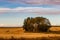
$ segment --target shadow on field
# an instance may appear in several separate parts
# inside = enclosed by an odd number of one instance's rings
[[[60,40],[60,37],[55,36],[57,37],[43,37],[31,38],[22,38],[24,37],[18,38],[14,38],[12,35],[11,38],[7,39],[9,38],[0,38],[0,40]]]

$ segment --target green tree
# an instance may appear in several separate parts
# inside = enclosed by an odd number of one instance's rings
[[[38,32],[42,31],[43,32],[49,31],[48,30],[51,26],[51,25],[48,19],[43,17],[38,17],[32,18],[28,17],[28,18],[24,20],[24,24],[23,27],[26,31],[33,32],[33,31],[36,32],[36,31]]]

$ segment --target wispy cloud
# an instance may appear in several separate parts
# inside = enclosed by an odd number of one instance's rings
[[[59,7],[60,9],[60,0],[0,0],[0,7],[4,7],[8,8],[6,7],[10,8],[21,7],[56,7],[54,8],[58,7],[57,8]]]
[[[48,15],[53,14],[55,15],[56,14],[60,14],[60,9],[52,8],[48,8],[36,7],[19,7],[15,8],[12,8],[14,9],[8,8],[0,8],[0,14],[7,13],[28,13],[41,14],[50,14]]]
[[[60,5],[60,0],[5,0],[9,2],[20,3],[31,4],[37,4],[35,5],[41,4],[39,5],[45,4],[56,5]]]

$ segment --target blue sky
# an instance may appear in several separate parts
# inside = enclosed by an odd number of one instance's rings
[[[60,1],[58,0],[32,0],[34,1],[30,0],[0,0],[0,26],[22,26],[23,24],[24,19],[28,17],[34,17],[41,16],[45,17],[49,19],[52,25],[60,25]]]

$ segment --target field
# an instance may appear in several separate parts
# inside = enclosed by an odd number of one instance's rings
[[[60,27],[53,27],[49,29],[52,31],[54,31],[52,32],[47,32],[41,33],[43,32],[38,33],[34,33],[30,32],[32,33],[28,32],[25,32],[22,27],[1,27],[0,30],[0,40],[3,39],[14,39],[27,40],[60,40],[60,32],[59,34],[60,30]],[[59,33],[53,33],[53,32],[57,32]]]

